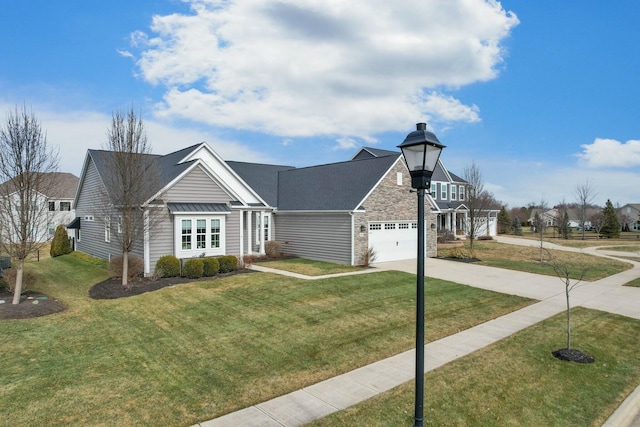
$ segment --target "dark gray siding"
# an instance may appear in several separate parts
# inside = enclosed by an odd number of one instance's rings
[[[99,176],[96,168],[90,158],[83,187],[79,195],[76,207],[76,216],[81,217],[81,239],[77,242],[76,249],[93,256],[107,260],[112,256],[116,256],[121,254],[121,249],[119,251],[116,236],[116,227],[112,225],[112,234],[111,243],[105,242],[105,235],[104,212],[99,209],[102,192],[102,182]],[[93,216],[94,220],[92,221],[85,220],[85,216]],[[138,248],[136,255],[142,255]]]
[[[303,214],[279,213],[275,214],[277,221],[275,240],[282,243],[283,252],[293,255],[310,259],[347,264],[352,264],[352,251],[351,232],[352,224],[351,216],[347,213],[307,213]]]
[[[152,222],[153,226],[149,234],[150,237],[149,246],[150,273],[154,273],[157,260],[164,255],[174,255],[174,233],[173,218],[169,213],[168,209],[165,207],[160,210],[154,215],[157,215]]]

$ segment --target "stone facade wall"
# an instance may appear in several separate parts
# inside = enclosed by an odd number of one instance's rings
[[[404,163],[400,158],[375,189],[363,203],[365,213],[354,213],[354,261],[356,265],[365,263],[368,247],[368,222],[373,221],[417,221],[417,195],[411,192],[411,179],[408,171]],[[429,225],[437,223],[437,214],[431,213],[429,204],[425,196],[426,243],[426,256],[431,257],[437,256],[437,232]],[[402,173],[402,185],[398,185],[397,173]],[[361,226],[365,227],[364,232],[361,231]]]

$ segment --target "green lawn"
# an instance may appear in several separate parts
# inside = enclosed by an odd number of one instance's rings
[[[91,285],[108,277],[104,267],[71,255],[27,265],[40,276],[36,289],[61,300],[69,307],[67,311],[40,319],[0,321],[0,352],[2,359],[0,390],[0,410],[3,425],[88,425],[127,426],[131,425],[188,426],[255,404],[414,347],[415,303],[415,276],[401,272],[383,272],[309,282],[272,274],[251,273],[175,286],[148,294],[116,300],[94,301],[86,296]],[[436,280],[426,280],[427,313],[427,341],[435,340],[530,304],[529,300]]]
[[[640,287],[640,278],[637,278],[626,284],[625,285],[625,286]]]
[[[576,279],[580,276],[583,268],[588,268],[584,280],[591,281],[600,279],[623,271],[632,268],[632,264],[591,255],[559,250],[543,251],[543,262],[540,262],[540,248],[512,245],[495,242],[488,242],[476,241],[474,245],[473,255],[480,260],[478,264],[539,274],[550,275],[555,275],[552,266],[549,262],[549,254],[562,263],[566,263],[570,266],[571,278]],[[460,248],[438,250],[438,256],[445,257],[461,252]],[[469,244],[467,243],[462,253],[469,254]]]
[[[425,426],[601,426],[623,400],[640,382],[640,357],[637,351],[637,338],[640,334],[640,321],[598,311],[579,308],[572,310],[573,346],[594,356],[596,360],[593,364],[580,364],[560,361],[551,356],[551,351],[564,347],[564,314],[555,316],[496,343],[426,374],[425,379]],[[361,404],[314,422],[310,426],[350,427],[355,425],[378,426],[411,426],[413,417],[414,384],[410,382]]]

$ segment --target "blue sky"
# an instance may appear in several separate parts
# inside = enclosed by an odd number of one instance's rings
[[[102,148],[112,112],[133,106],[142,113],[153,150],[160,155],[206,140],[225,159],[302,166],[347,160],[363,145],[392,150],[423,120],[446,147],[441,158],[448,169],[460,175],[474,161],[482,171],[486,187],[511,208],[543,200],[550,205],[575,199],[575,187],[588,181],[597,193],[594,202],[604,205],[607,198],[620,205],[640,202],[637,187],[640,177],[640,25],[640,1],[626,0],[611,2],[569,0],[565,1],[400,0],[395,2],[364,0],[322,0],[294,1],[154,0],[102,2],[33,0],[13,3],[0,16],[0,110],[5,113],[25,103],[41,120],[50,144],[60,147],[61,170],[79,174],[87,148]]]

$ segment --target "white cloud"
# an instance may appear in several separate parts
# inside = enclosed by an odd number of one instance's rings
[[[406,129],[420,119],[445,126],[452,122],[476,122],[480,119],[478,107],[465,105],[457,99],[443,94],[444,90],[495,78],[504,55],[501,43],[519,20],[494,0],[456,0],[446,1],[406,0],[391,2],[380,0],[310,0],[305,2],[252,0],[229,2],[217,0],[184,0],[191,5],[191,13],[155,16],[149,35],[138,31],[131,35],[132,46],[141,48],[138,64],[140,75],[150,83],[167,87],[164,100],[156,106],[159,118],[184,118],[217,126],[247,129],[288,137],[334,135],[369,138],[379,132]]]
[[[583,152],[576,155],[586,167],[595,168],[620,167],[626,168],[631,167],[640,166],[640,140],[630,140],[623,144],[617,140],[596,138],[592,144],[581,145]]]
[[[336,140],[338,144],[334,147],[334,149],[339,150],[352,150],[358,147],[359,145],[357,141],[355,139],[347,137],[341,137]]]
[[[79,175],[85,159],[87,149],[101,149],[105,146],[107,129],[111,121],[111,115],[90,111],[69,111],[59,112],[46,106],[36,105],[30,107],[46,134],[48,146],[59,149],[61,171]],[[270,163],[275,160],[242,143],[231,141],[221,140],[212,133],[195,129],[168,125],[143,117],[148,139],[155,154],[167,154],[186,147],[206,141],[223,159],[262,163]],[[0,111],[10,111],[16,107],[0,100]],[[3,121],[0,126],[5,126]]]

